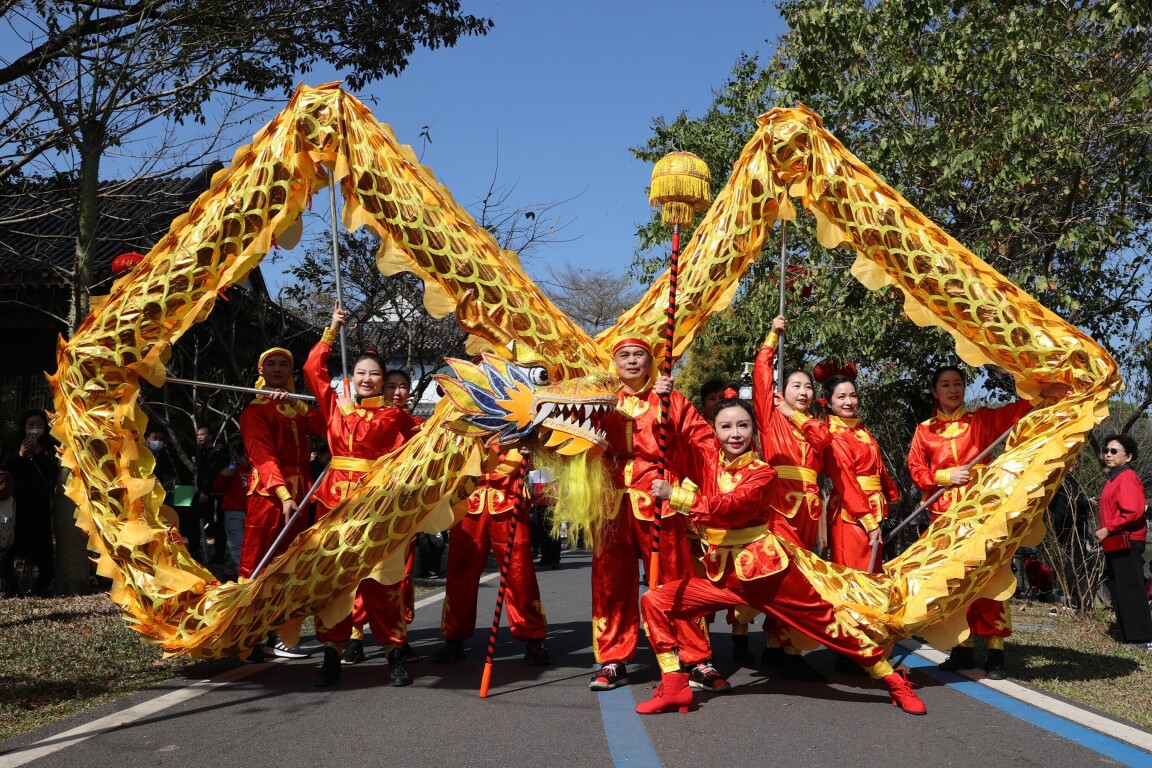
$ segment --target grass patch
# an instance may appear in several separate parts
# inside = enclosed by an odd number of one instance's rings
[[[1008,676],[1016,681],[1047,690],[1066,698],[1147,728],[1152,728],[1152,652],[1133,648],[1118,641],[1113,610],[1097,608],[1089,616],[1079,617],[1065,609],[1042,603],[1012,601],[1012,608],[1015,631],[1007,646]],[[1038,625],[1037,629],[1019,625]]]

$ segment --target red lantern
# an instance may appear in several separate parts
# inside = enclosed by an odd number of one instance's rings
[[[112,260],[111,267],[114,276],[118,278],[123,276],[129,272],[144,259],[144,255],[137,252],[127,252],[117,256]]]

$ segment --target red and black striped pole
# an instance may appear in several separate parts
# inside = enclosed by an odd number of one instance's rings
[[[488,694],[499,627],[501,620],[515,542],[519,517],[524,513],[528,498],[526,491],[527,461],[522,455],[517,471],[517,484],[518,502],[509,526],[507,551],[500,567],[500,576],[496,602],[479,694],[480,698],[486,698]]]
[[[672,247],[669,272],[668,295],[664,340],[663,376],[671,378],[674,363],[678,272],[680,249],[680,226],[692,224],[697,212],[707,209],[710,198],[710,175],[707,165],[698,157],[688,152],[673,152],[660,159],[654,167],[650,192],[650,203],[661,208],[661,221],[672,226]],[[670,393],[660,395],[661,410],[657,436],[659,456],[657,467],[659,479],[666,479],[670,418]],[[655,510],[651,533],[651,560],[648,566],[648,588],[655,588],[659,583],[659,558],[661,513],[658,505]]]

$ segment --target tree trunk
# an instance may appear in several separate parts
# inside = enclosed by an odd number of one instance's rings
[[[69,320],[71,334],[75,332],[88,314],[90,290],[92,280],[91,247],[94,242],[100,213],[98,192],[100,165],[104,132],[103,126],[91,125],[85,128],[82,138],[77,218],[76,257],[72,286],[72,296]],[[60,490],[54,507],[53,518],[56,541],[56,567],[55,592],[60,595],[78,594],[87,590],[90,581],[91,571],[85,535],[75,524],[75,506]]]

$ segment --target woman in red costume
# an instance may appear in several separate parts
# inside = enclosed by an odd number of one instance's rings
[[[881,540],[881,523],[887,516],[888,505],[899,500],[900,495],[883,462],[879,445],[857,416],[859,402],[853,376],[835,375],[823,383],[831,441],[824,454],[825,473],[834,487],[828,505],[830,549],[832,562],[863,571],[879,572],[881,562],[871,563],[873,547]]]
[[[352,373],[352,397],[334,391],[330,384],[328,361],[340,328],[346,321],[348,312],[338,308],[333,313],[331,324],[311,352],[304,366],[304,379],[315,395],[327,422],[327,438],[332,457],[328,472],[315,495],[318,520],[340,504],[377,459],[401,446],[415,431],[416,425],[408,414],[380,396],[385,383],[384,367],[374,355],[365,355],[356,361]],[[403,581],[385,586],[370,578],[362,581],[358,589],[358,597],[374,633],[387,652],[392,686],[406,686],[412,681],[405,668],[404,647],[407,637],[407,622],[404,614]],[[341,645],[351,637],[353,616],[349,615],[333,628],[317,627],[317,638],[325,644],[324,661],[316,679],[316,686],[330,686],[339,680],[341,667]]]
[[[652,563],[652,532],[654,516],[661,514],[658,574],[663,581],[691,577],[693,568],[683,518],[652,498],[649,489],[657,476],[660,452],[658,444],[661,393],[670,393],[668,476],[673,480],[683,477],[681,455],[694,442],[712,440],[710,426],[681,394],[672,390],[672,380],[662,376],[653,383],[651,345],[644,339],[630,337],[617,340],[612,349],[613,365],[622,383],[616,408],[602,421],[615,464],[611,475],[621,498],[615,515],[595,537],[592,567],[593,648],[600,669],[592,676],[590,690],[607,691],[628,683],[626,663],[632,659],[639,639],[638,562]],[[731,688],[707,662],[712,652],[702,624],[684,625],[681,629],[683,661],[693,663],[693,685],[721,692]]]
[[[520,477],[520,465],[527,459],[515,448],[491,449],[488,454],[483,475],[467,501],[467,512],[450,533],[446,571],[446,589],[441,624],[444,643],[431,657],[434,663],[449,663],[465,659],[464,642],[471,638],[476,629],[478,586],[490,553],[502,564],[512,546],[505,596],[505,606],[511,633],[516,640],[525,643],[524,661],[534,666],[549,666],[551,662],[545,644],[547,625],[532,557],[527,505],[522,502],[525,490]]]
[[[1030,410],[1031,404],[1023,400],[997,408],[983,407],[969,411],[964,406],[966,387],[962,372],[955,365],[939,368],[933,375],[931,389],[935,407],[935,415],[917,426],[910,448],[908,464],[913,482],[927,495],[942,487],[948,489],[928,508],[933,520],[950,509],[957,497],[959,488],[968,484],[972,475],[964,467]],[[979,598],[968,606],[967,618],[970,635],[962,644],[953,648],[947,660],[939,665],[941,669],[952,671],[976,667],[972,641],[975,636],[987,638],[988,651],[985,666],[988,679],[1004,679],[1004,639],[1012,634],[1008,602]]]
[[[822,505],[817,478],[823,468],[823,454],[830,441],[829,429],[823,422],[810,416],[808,410],[815,398],[813,380],[806,371],[796,370],[786,373],[782,394],[774,391],[774,359],[780,336],[786,332],[786,318],[777,316],[756,358],[753,373],[753,392],[757,431],[763,458],[777,472],[777,479],[768,488],[770,515],[768,529],[812,552],[822,547]],[[781,678],[821,683],[826,677],[806,662],[801,652],[788,641],[788,629],[767,616],[765,620],[765,648],[760,663],[777,667]],[[755,660],[747,647],[747,624],[737,623],[733,626],[734,660],[749,665]]]
[[[688,674],[682,671],[676,652],[684,646],[677,620],[690,620],[732,604],[745,604],[762,611],[795,628],[863,666],[873,678],[886,682],[892,704],[911,714],[923,714],[927,711],[902,672],[895,672],[885,659],[883,649],[841,622],[833,608],[789,561],[800,547],[768,530],[770,489],[777,476],[773,468],[758,459],[752,449],[753,417],[747,403],[731,398],[720,403],[716,408],[715,438],[710,445],[689,447],[689,474],[702,477],[699,493],[675,488],[665,480],[652,481],[653,497],[670,501],[671,508],[687,513],[705,533],[707,578],[695,577],[667,582],[644,594],[640,602],[644,623],[661,669],[662,679],[652,699],[637,706],[637,713],[648,714],[679,710],[685,713],[693,701]]]

